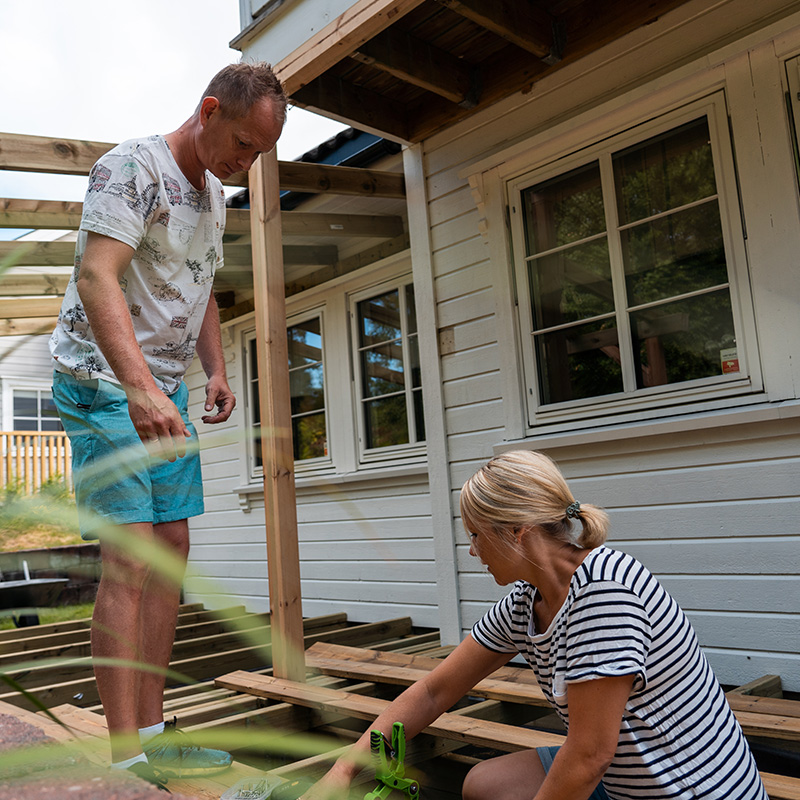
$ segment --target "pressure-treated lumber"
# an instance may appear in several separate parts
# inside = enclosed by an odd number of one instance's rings
[[[404,685],[410,685],[426,675],[439,663],[435,659],[365,650],[333,644],[320,643],[311,647],[307,653],[307,665],[325,674]],[[800,702],[773,698],[760,698],[773,701],[771,706],[757,705],[756,698],[729,695],[730,704],[746,735],[800,742]],[[502,667],[471,689],[469,694],[514,703],[525,703],[542,706],[549,705],[531,670]]]
[[[273,667],[276,675],[304,680],[302,611],[293,452],[288,365],[280,203],[277,160],[274,152],[262,156],[251,169],[250,195],[258,375],[259,381],[261,447],[263,464],[269,595],[274,630]]]
[[[114,144],[7,133],[0,133],[0,169],[64,174],[87,175],[99,157],[115,146]],[[393,173],[350,167],[332,166],[295,161],[278,163],[280,188],[303,192],[377,196],[403,199],[405,195],[403,176]],[[222,182],[228,185],[248,186],[248,174],[239,172]]]
[[[393,238],[402,234],[403,230],[402,218],[395,215],[374,215],[319,213],[309,213],[298,211],[282,211],[281,215],[283,234],[290,236],[320,236]],[[76,202],[5,198],[0,200],[0,228],[19,228],[77,230],[80,226],[83,204]],[[249,235],[251,230],[249,209],[227,209],[225,234]]]
[[[238,671],[215,680],[218,686],[313,708],[335,711],[361,719],[373,720],[389,705],[388,701],[271,677]],[[446,712],[423,731],[467,744],[492,747],[508,752],[512,752],[540,746],[557,746],[563,743],[564,736],[493,722],[468,719]]]

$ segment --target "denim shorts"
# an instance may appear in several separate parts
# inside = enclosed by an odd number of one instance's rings
[[[536,748],[545,773],[548,773],[553,763],[554,757],[560,748],[557,745],[552,747],[540,747]],[[601,781],[595,789],[587,800],[610,800]]]
[[[192,436],[186,440],[187,454],[173,462],[149,456],[129,416],[127,398],[122,386],[103,379],[77,380],[69,374],[55,371],[53,381],[53,398],[71,445],[74,483],[82,539],[99,539],[103,525],[110,521],[117,524],[170,522],[202,514],[204,509],[201,470],[196,430],[189,420],[187,410],[188,390],[184,382],[170,398],[175,404]]]

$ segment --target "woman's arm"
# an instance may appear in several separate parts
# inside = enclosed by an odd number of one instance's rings
[[[508,661],[514,654],[492,652],[469,636],[430,673],[412,685],[394,700],[345,755],[341,757],[324,777],[305,797],[309,800],[335,796],[339,791],[344,795],[352,780],[369,760],[370,740],[370,731],[378,728],[390,741],[393,723],[399,722],[403,723],[407,740],[415,736],[467,693],[474,685]]]
[[[541,788],[533,800],[561,800],[568,797],[577,800],[589,797],[604,775],[616,752],[623,713],[632,689],[635,675],[601,678],[568,684],[567,699],[569,715],[569,728],[566,740],[559,750]]]

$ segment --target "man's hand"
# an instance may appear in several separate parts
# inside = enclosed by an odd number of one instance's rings
[[[126,387],[126,393],[128,398],[129,414],[136,430],[151,456],[157,456],[172,462],[186,454],[186,441],[191,435],[174,403],[157,388],[146,391]]]
[[[217,424],[226,421],[230,416],[236,404],[236,399],[225,378],[211,377],[206,385],[206,401],[204,407],[206,411],[211,412],[216,406],[218,413],[213,416],[207,415],[202,417],[202,421],[207,424]]]

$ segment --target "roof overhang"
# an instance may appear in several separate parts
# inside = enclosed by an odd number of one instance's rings
[[[360,0],[274,66],[293,104],[399,141],[418,142],[515,93],[529,91],[538,80],[671,11],[689,0],[651,0],[635,3],[625,0],[446,0]],[[264,30],[267,19],[259,21],[258,33]]]

